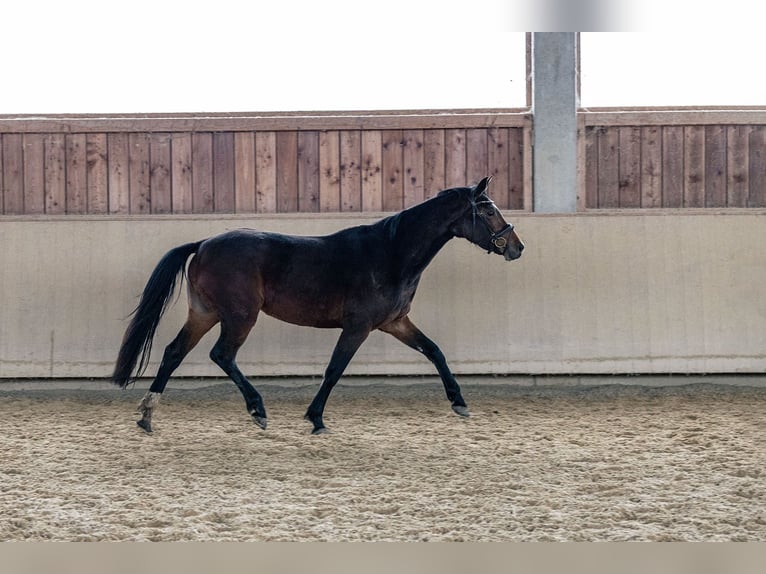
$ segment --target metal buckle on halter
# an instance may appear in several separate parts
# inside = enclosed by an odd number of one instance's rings
[[[504,249],[507,245],[507,239],[504,237],[497,237],[492,239],[492,243],[496,248],[500,249]]]

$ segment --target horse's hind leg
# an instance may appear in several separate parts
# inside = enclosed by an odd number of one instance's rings
[[[197,313],[191,308],[186,322],[176,337],[165,349],[161,364],[149,390],[143,398],[138,408],[142,418],[136,423],[147,432],[152,432],[151,420],[153,412],[157,405],[171,375],[185,357],[198,342],[205,333],[216,324],[217,320],[214,315]]]
[[[210,353],[211,358],[229,377],[236,385],[244,397],[247,409],[256,424],[262,429],[266,429],[267,423],[267,417],[262,397],[242,373],[237,365],[235,360],[237,352],[246,339],[257,318],[257,313],[255,316],[246,318],[232,318],[222,319],[220,336]]]
[[[453,411],[460,416],[469,416],[469,412],[456,379],[449,368],[442,352],[436,344],[419,330],[410,320],[407,315],[380,328],[380,330],[390,334],[405,344],[426,356],[435,366],[442,380],[448,399],[451,403]]]

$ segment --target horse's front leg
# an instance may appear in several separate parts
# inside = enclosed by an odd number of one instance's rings
[[[460,416],[469,417],[469,412],[467,406],[462,396],[460,388],[454,376],[448,366],[445,357],[437,345],[417,328],[408,317],[404,316],[380,328],[380,330],[390,334],[405,344],[426,356],[435,366],[442,380],[447,397],[451,401],[452,410]]]
[[[316,395],[307,410],[304,418],[313,424],[312,434],[322,434],[326,429],[323,422],[323,412],[328,398],[333,388],[342,375],[354,355],[369,334],[370,328],[360,328],[358,329],[344,329],[341,334],[334,350],[329,364],[325,372],[323,381]]]

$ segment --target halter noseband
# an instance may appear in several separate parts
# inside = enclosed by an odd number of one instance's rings
[[[476,218],[478,213],[479,218],[486,226],[490,233],[490,244],[503,252],[508,244],[508,240],[504,235],[512,231],[514,226],[507,222],[504,227],[498,231],[493,231],[489,222],[481,213],[477,206],[484,204],[488,204],[495,205],[493,201],[488,199],[480,201],[471,201],[472,213],[472,235],[474,235]],[[487,253],[491,253],[493,249],[489,248]]]

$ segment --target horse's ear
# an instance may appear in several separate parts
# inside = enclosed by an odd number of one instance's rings
[[[486,193],[489,184],[493,176],[489,176],[482,179],[473,189],[473,197],[479,197],[481,194]]]

